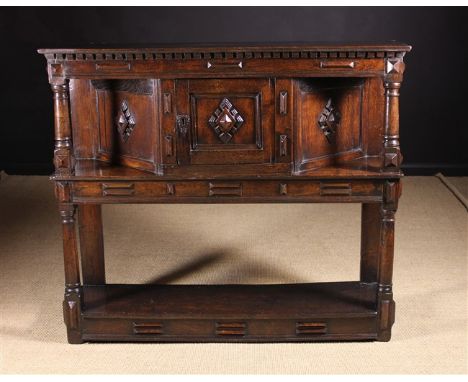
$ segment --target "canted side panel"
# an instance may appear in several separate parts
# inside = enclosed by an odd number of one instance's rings
[[[362,134],[363,140],[362,145],[366,155],[373,156],[381,155],[383,148],[384,120],[383,116],[384,114],[385,101],[384,90],[382,79],[378,77],[366,79],[366,84],[364,90],[362,124]]]
[[[334,80],[317,78],[315,79],[303,79],[295,81],[295,119],[296,133],[294,145],[295,151],[295,167],[296,171],[338,164],[362,155],[362,115],[364,88],[365,81],[361,79],[344,79]]]
[[[94,88],[89,80],[71,79],[69,84],[70,94],[70,109],[72,128],[74,154],[76,159],[94,159],[98,154],[100,141],[99,132],[96,128],[99,119],[97,106],[97,96]]]
[[[97,94],[97,99],[99,123],[99,151],[101,159],[131,167],[145,170],[154,171],[157,154],[154,149],[158,147],[159,107],[157,96],[158,89],[156,80],[105,80],[92,82]]]

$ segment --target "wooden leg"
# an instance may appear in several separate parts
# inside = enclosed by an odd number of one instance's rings
[[[360,276],[360,281],[369,283],[377,281],[378,273],[380,246],[381,212],[381,205],[376,203],[371,204],[362,204],[361,223],[361,253]]]
[[[79,206],[79,228],[80,240],[81,262],[83,282],[84,285],[94,285],[105,284],[105,272],[104,251],[103,232],[101,206],[96,204],[83,204]]]
[[[401,186],[399,181],[386,181],[384,188],[384,200],[381,207],[380,253],[378,271],[378,282],[379,286],[378,293],[379,321],[379,328],[378,341],[389,341],[391,337],[391,330],[395,317],[395,303],[393,299],[392,283],[394,250],[394,237],[395,217],[398,201],[401,191]]]
[[[82,343],[81,332],[81,288],[79,266],[79,262],[76,237],[75,217],[75,206],[71,204],[60,204],[60,214],[62,219],[63,239],[63,246],[65,273],[65,292],[63,306],[64,320],[67,326],[67,330],[68,342],[72,344]]]

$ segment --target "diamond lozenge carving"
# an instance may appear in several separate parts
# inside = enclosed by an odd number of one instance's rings
[[[117,119],[117,124],[118,130],[123,140],[126,142],[130,136],[136,124],[133,114],[130,110],[127,101],[123,100],[121,104],[120,110]]]
[[[341,118],[341,115],[333,104],[332,99],[330,98],[322,111],[318,119],[318,124],[320,128],[325,136],[328,142],[331,143],[333,135],[335,134],[336,130]]]
[[[232,103],[226,98],[224,98],[209,119],[208,123],[213,129],[217,135],[220,140],[224,143],[228,143],[244,122],[244,120],[238,111],[234,107]]]

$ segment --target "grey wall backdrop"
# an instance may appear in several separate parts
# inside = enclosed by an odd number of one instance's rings
[[[92,43],[128,44],[163,43],[330,41],[380,41],[397,40],[413,45],[413,50],[407,57],[407,70],[401,97],[401,137],[406,174],[430,174],[441,170],[446,174],[466,174],[468,167],[467,151],[468,134],[465,99],[468,35],[468,8],[386,7],[173,7],[134,8],[120,7],[77,8],[73,7],[11,8],[0,8],[0,62],[2,66],[0,133],[0,167],[10,173],[45,174],[52,172],[53,138],[52,100],[45,70],[45,60],[35,52],[39,47],[70,47],[88,45]]]

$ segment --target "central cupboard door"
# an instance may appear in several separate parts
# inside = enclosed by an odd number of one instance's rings
[[[274,135],[274,121],[273,87],[269,79],[207,79],[202,80],[176,80],[176,94],[177,158],[179,165],[217,165],[240,164],[259,164],[272,162]]]

